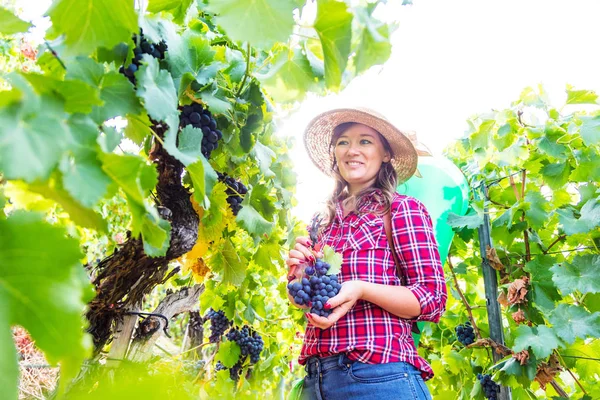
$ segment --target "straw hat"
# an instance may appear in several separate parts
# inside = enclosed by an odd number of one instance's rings
[[[314,118],[308,125],[304,133],[304,142],[309,156],[316,166],[328,176],[333,176],[334,148],[332,142],[333,129],[342,123],[353,122],[362,124],[373,128],[386,138],[392,150],[392,157],[391,162],[398,175],[398,184],[407,180],[416,172],[418,157],[418,152],[409,134],[398,129],[382,115],[367,108],[351,108],[334,109],[323,113]],[[417,138],[413,133],[415,143]]]

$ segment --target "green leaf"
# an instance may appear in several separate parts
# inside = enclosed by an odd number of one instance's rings
[[[204,208],[208,208],[209,204],[208,198],[218,178],[216,173],[208,161],[202,156],[199,160],[194,163],[187,166],[187,170],[190,176],[194,186],[194,197],[199,204],[203,205]]]
[[[600,337],[600,312],[591,313],[587,312],[583,307],[565,304],[560,304],[552,314],[549,319],[552,324],[557,335],[567,343],[572,344],[576,338],[581,338],[592,337],[596,338]]]
[[[136,115],[141,113],[142,109],[139,100],[136,96],[133,85],[122,75],[116,72],[110,72],[103,77],[100,86],[100,98],[105,104],[100,107],[94,107],[92,116],[98,125],[109,119],[119,116],[124,116],[128,114]]]
[[[63,175],[63,186],[76,200],[84,206],[89,208],[95,206],[107,193],[111,179],[103,172],[101,163],[97,158],[96,152],[90,151],[79,151],[74,157],[64,158],[60,165],[60,169]]]
[[[152,135],[151,123],[146,113],[137,115],[128,114],[126,118],[127,120],[127,125],[124,131],[125,136],[131,140],[138,145],[141,145],[147,136]]]
[[[223,27],[228,36],[235,41],[249,42],[255,47],[268,49],[276,42],[286,42],[293,31],[294,21],[293,12],[297,5],[297,0],[219,0],[221,1],[208,3],[208,9],[216,15],[215,19],[216,23]]]
[[[560,342],[551,328],[543,325],[535,327],[531,327],[524,325],[519,325],[516,329],[516,337],[514,342],[513,351],[517,352],[528,349],[530,347],[535,355],[538,359],[547,357],[559,346]]]
[[[471,214],[463,216],[458,215],[449,211],[447,221],[448,225],[454,228],[461,228],[466,227],[470,229],[475,229],[479,227],[479,226],[483,224],[483,217],[478,214]]]
[[[200,84],[205,84],[209,81],[200,77],[200,73],[213,61],[216,52],[211,48],[209,40],[206,37],[188,29],[183,35],[176,40],[170,41],[167,54],[167,58],[173,78],[178,78],[187,73],[191,73]]]
[[[236,220],[239,225],[254,237],[261,237],[264,235],[270,235],[275,223],[273,223],[268,221],[263,217],[250,205],[244,204],[237,216]]]
[[[274,175],[270,168],[272,164],[275,157],[276,157],[275,152],[268,147],[261,143],[257,141],[255,145],[250,154],[257,159],[262,174],[266,177],[273,177]]]
[[[572,90],[572,87],[569,84],[566,91],[567,95],[567,99],[566,104],[598,104],[598,95],[594,91],[588,90]]]
[[[103,101],[100,99],[98,89],[84,82],[77,80],[68,80],[62,81],[50,78],[43,75],[35,74],[27,74],[25,77],[39,93],[46,93],[51,94],[54,92],[60,94],[65,101],[64,106],[66,112],[73,113],[87,113],[91,112],[93,107],[102,105]]]
[[[70,139],[68,128],[65,122],[66,115],[59,99],[43,95],[35,98],[29,98],[21,104],[16,104],[0,109],[0,168],[6,179],[23,179],[29,182],[39,179],[46,179],[54,167],[62,157],[63,152],[68,148]]]
[[[531,283],[533,287],[533,301],[539,306],[548,310],[553,310],[555,305],[555,301],[562,299],[553,282],[553,275],[548,266],[554,264],[554,258],[550,256],[545,256],[541,255],[536,257],[531,261],[526,264],[524,270],[530,273]]]
[[[580,134],[587,146],[596,145],[600,143],[600,115],[592,117],[584,116],[580,117],[582,124],[580,130]]]
[[[90,54],[99,46],[110,48],[122,42],[128,42],[133,34],[138,30],[137,18],[133,2],[117,0],[55,0],[48,13],[52,21],[53,28],[56,33],[65,35],[65,43],[72,52],[82,54]]]
[[[238,344],[234,342],[227,341],[220,344],[219,346],[219,350],[216,356],[216,360],[221,362],[224,366],[228,368],[232,368],[237,362],[241,354],[241,350]]]
[[[65,78],[72,80],[79,80],[91,86],[96,87],[100,87],[104,74],[104,69],[103,65],[88,57],[76,57],[74,62],[70,63]]]
[[[68,382],[78,371],[83,360],[90,355],[91,343],[82,326],[82,317],[86,303],[94,295],[79,260],[82,258],[78,240],[68,237],[65,229],[45,223],[41,215],[16,211],[7,220],[0,220],[0,308],[4,308],[0,314],[0,348],[5,349],[13,345],[10,333],[6,331],[10,325],[21,325],[30,333],[37,347],[43,351],[48,361],[52,364],[61,363],[61,382]],[[3,391],[12,389],[15,373],[18,369],[13,350],[9,350],[0,360],[0,369],[3,373],[0,379],[10,382],[9,386],[2,385]]]
[[[140,157],[129,155],[103,154],[101,158],[103,162],[103,170],[114,180],[133,201],[143,206],[145,199],[155,187],[157,183],[158,174],[154,166],[147,165],[144,160]]]
[[[550,269],[553,273],[552,279],[564,296],[578,290],[581,294],[592,293],[600,293],[600,255],[586,254],[584,255],[578,255],[570,262],[566,262],[554,264]]]
[[[182,24],[184,23],[185,17],[190,7],[194,2],[194,0],[150,0],[148,7],[148,11],[155,13],[162,11],[169,11],[174,17],[175,22]]]
[[[206,104],[213,114],[227,114],[232,108],[230,102],[225,99],[223,99],[216,95],[208,91],[200,92],[200,97],[205,104]]]
[[[157,121],[166,121],[169,116],[179,114],[177,109],[178,103],[177,92],[172,78],[168,71],[160,69],[157,59],[145,54],[143,58],[147,65],[142,64],[140,68],[135,74],[137,81],[137,92],[139,97],[143,99],[145,107],[150,117]]]
[[[340,87],[342,79],[342,75],[346,67],[351,48],[352,28],[352,23],[353,15],[347,9],[347,5],[343,2],[335,0],[322,0],[317,3],[317,16],[315,22],[314,27],[318,34],[323,48],[325,71],[325,80],[328,87],[335,90]]]
[[[21,32],[26,32],[32,25],[29,23],[22,20],[6,9],[0,6],[0,33],[6,35],[10,35]]]
[[[344,257],[340,254],[335,252],[335,250],[329,246],[325,246],[323,249],[323,260],[330,265],[330,269],[328,270],[328,274],[335,275],[340,274],[342,262]]]
[[[365,71],[372,66],[384,64],[389,58],[391,54],[391,44],[389,40],[390,31],[388,25],[373,19],[365,9],[357,9],[356,14],[363,28],[359,34],[359,42],[354,60],[357,74]]]
[[[224,240],[221,245],[206,261],[213,271],[222,275],[222,283],[238,286],[244,281],[246,273],[246,267],[245,260],[241,259],[230,240]]]
[[[534,191],[527,191],[525,198],[525,202],[528,206],[526,213],[526,217],[528,221],[530,226],[534,229],[538,229],[543,227],[547,224],[548,218],[548,203],[544,196],[540,192]]]
[[[560,209],[555,212],[559,215],[559,220],[562,225],[564,230],[567,235],[573,235],[579,233],[587,233],[600,225],[600,202],[598,198],[594,198],[587,201],[581,209],[579,218],[576,217],[572,209]]]
[[[302,99],[315,83],[311,66],[305,54],[303,53],[301,48],[296,47],[292,50],[286,50],[280,51],[274,59],[271,67],[266,74],[257,76],[263,86],[267,91],[276,101],[283,102],[298,101]]]
[[[546,164],[542,169],[541,172],[546,182],[550,188],[554,189],[558,189],[564,186],[568,181],[571,170],[570,166],[568,162],[562,162],[560,163]]]
[[[482,149],[486,149],[492,136],[492,129],[496,124],[496,120],[486,120],[481,123],[477,129],[477,131],[472,134],[470,138],[473,150]]]

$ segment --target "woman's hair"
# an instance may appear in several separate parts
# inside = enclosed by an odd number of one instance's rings
[[[373,210],[376,214],[383,215],[389,211],[397,186],[397,173],[390,162],[383,163],[377,175],[373,185],[358,192],[355,196],[351,196],[348,191],[348,184],[341,175],[339,171],[334,157],[332,168],[335,185],[332,195],[327,199],[322,228],[329,226],[335,217],[336,203],[342,199],[344,206],[350,206],[354,205],[353,209],[358,209],[365,201],[368,196],[377,190],[381,190],[383,195],[382,202],[382,209],[378,210]],[[330,147],[331,152],[338,138],[351,127],[358,123],[348,122],[339,125],[334,128]],[[384,136],[377,132],[385,150],[393,157],[393,153],[387,140]]]

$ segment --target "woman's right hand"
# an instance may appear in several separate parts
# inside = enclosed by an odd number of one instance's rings
[[[317,258],[319,258],[323,256],[322,252],[315,252],[311,249],[312,243],[308,237],[297,237],[294,248],[290,250],[286,262],[288,269],[287,280],[290,282],[296,279],[301,279],[303,271],[302,266],[307,263],[313,264]],[[288,292],[288,297],[293,304],[300,308],[308,308],[305,306],[298,306]]]

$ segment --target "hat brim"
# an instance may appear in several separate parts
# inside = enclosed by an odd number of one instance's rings
[[[308,155],[316,166],[324,173],[329,176],[333,176],[332,170],[334,159],[333,148],[331,144],[334,128],[341,124],[349,122],[359,123],[373,128],[386,138],[392,150],[392,157],[391,162],[398,176],[398,183],[406,181],[414,174],[417,167],[418,159],[417,151],[406,134],[397,128],[382,116],[377,115],[374,111],[358,109],[345,108],[332,110],[323,113],[314,118],[308,125],[304,133],[304,142]]]

